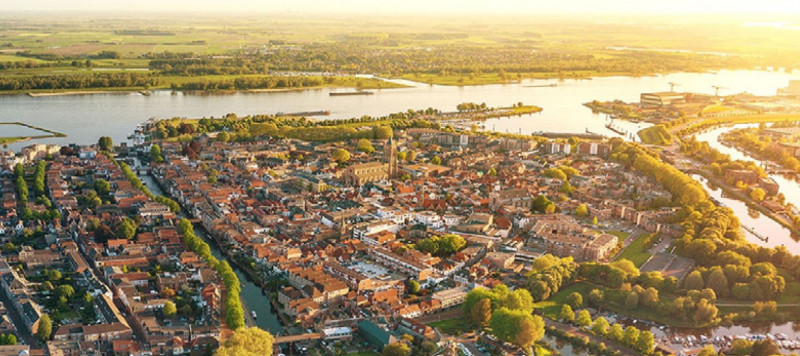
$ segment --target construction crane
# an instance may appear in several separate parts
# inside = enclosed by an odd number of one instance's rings
[[[673,82],[671,82],[667,83],[670,85],[670,91],[673,92],[674,92],[674,87],[676,86],[680,86],[680,84]]]
[[[719,97],[719,89],[726,89],[728,88],[717,85],[715,85],[711,87],[715,89],[715,97]]]

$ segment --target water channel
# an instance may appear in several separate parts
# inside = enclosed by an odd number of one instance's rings
[[[257,315],[255,322],[257,326],[275,335],[281,332],[283,328],[277,315],[273,312],[269,297],[263,294],[261,288],[253,282],[245,272],[235,264],[231,263],[231,266],[234,270],[242,285],[241,297],[245,305],[246,311],[255,311]],[[222,252],[214,241],[210,238],[205,230],[202,226],[195,225],[195,234],[200,237],[209,244],[212,255],[221,261],[229,259]],[[140,175],[140,178],[150,191],[157,195],[165,195],[164,191],[160,187],[150,175]]]

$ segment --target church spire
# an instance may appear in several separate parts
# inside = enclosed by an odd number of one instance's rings
[[[398,172],[397,155],[397,151],[395,143],[392,137],[390,137],[384,146],[384,152],[383,161],[387,166],[387,170],[388,178],[393,179],[397,177]]]

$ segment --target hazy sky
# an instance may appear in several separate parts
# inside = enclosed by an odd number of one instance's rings
[[[639,0],[430,0],[0,0],[0,11],[48,11],[152,11],[259,12],[326,13],[334,12],[343,13],[366,12],[416,14],[463,13],[479,14],[494,13],[500,14],[573,13],[614,13],[619,14],[642,13],[670,14],[699,13],[750,14],[755,13],[778,14],[800,14],[800,0],[674,0],[661,1]]]

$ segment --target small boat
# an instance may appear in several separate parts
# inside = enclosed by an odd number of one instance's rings
[[[257,315],[256,311],[251,311],[251,315],[253,319],[257,319]]]

